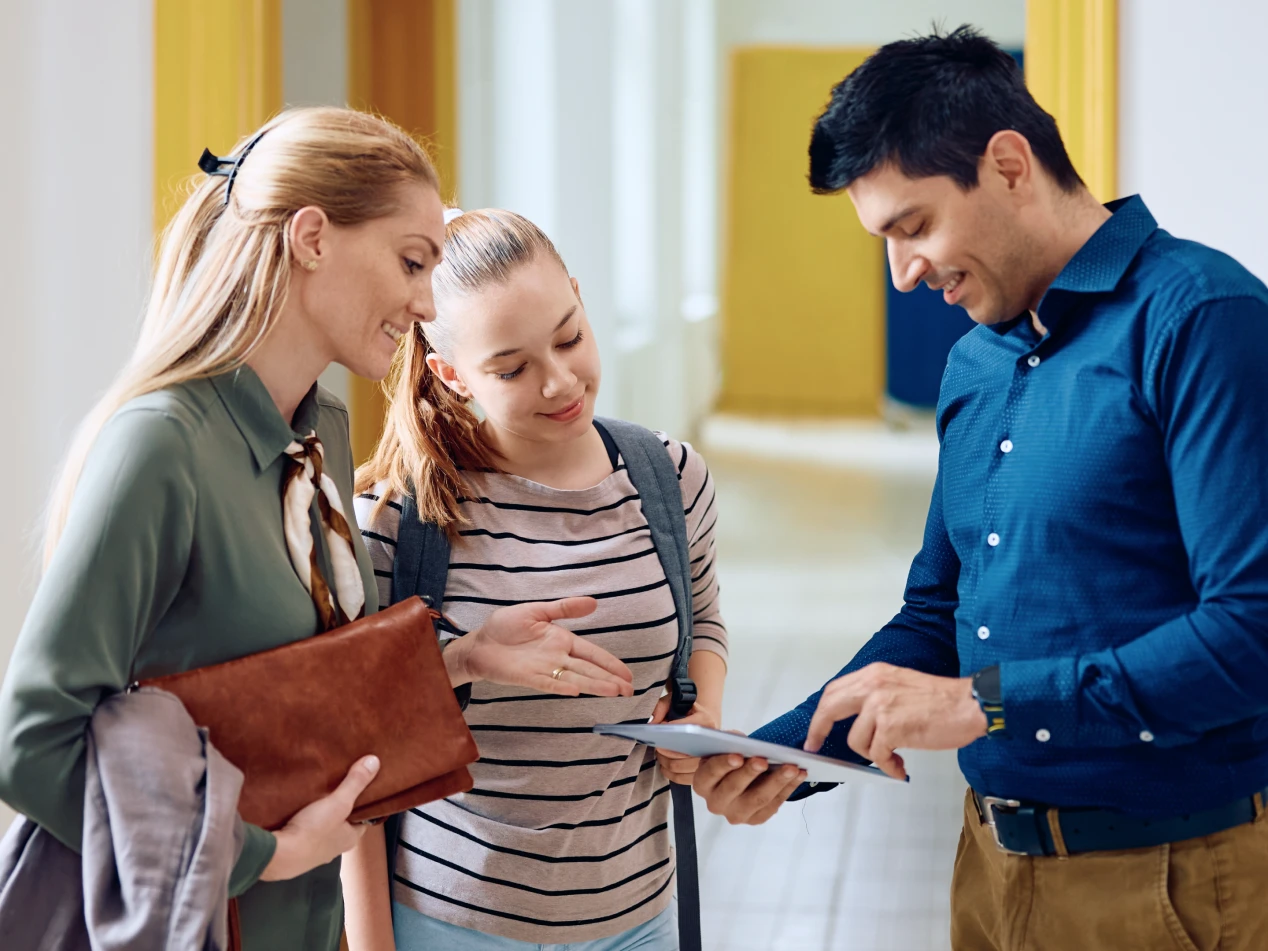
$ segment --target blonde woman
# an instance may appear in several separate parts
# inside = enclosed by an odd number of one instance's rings
[[[679,947],[674,905],[674,864],[668,828],[669,780],[690,783],[695,760],[658,758],[644,746],[590,732],[595,723],[664,719],[669,699],[662,697],[680,635],[674,600],[644,513],[654,486],[635,485],[611,435],[593,415],[601,377],[598,351],[579,290],[549,239],[529,221],[511,212],[492,210],[449,215],[443,260],[434,277],[438,318],[408,339],[397,357],[387,429],[374,459],[358,472],[356,510],[387,601],[404,509],[447,530],[451,541],[443,609],[458,628],[477,628],[495,608],[541,597],[593,594],[600,605],[575,631],[626,661],[635,676],[633,697],[563,699],[521,688],[475,687],[466,717],[480,747],[473,791],[411,811],[402,818],[390,893],[382,829],[368,834],[347,866],[348,931],[353,951],[516,951],[561,946],[578,951],[666,951]],[[699,697],[687,721],[717,726],[726,669],[726,641],[714,569],[715,492],[705,462],[689,445],[665,438],[648,451],[666,453],[674,497],[655,502],[684,512],[691,564],[690,599],[695,632],[689,670]]]
[[[355,530],[345,541],[316,532],[317,571],[291,561],[297,540],[283,528],[283,500],[307,465],[324,470],[332,483],[315,480],[312,520],[348,510],[353,478],[346,409],[315,381],[332,361],[371,379],[385,376],[401,339],[434,315],[431,280],[445,238],[436,175],[424,151],[402,131],[374,117],[343,109],[307,109],[281,114],[226,159],[203,156],[203,179],[165,232],[143,327],[131,360],[81,429],[52,500],[45,573],[22,630],[0,696],[0,797],[77,851],[81,845],[85,763],[85,727],[99,700],[136,679],[205,666],[294,641],[377,609],[373,571]],[[245,949],[322,951],[338,947],[342,921],[338,856],[355,845],[365,828],[346,822],[353,802],[378,768],[368,755],[330,796],[311,805],[275,834],[249,825],[229,889],[239,900]],[[578,650],[601,672],[583,684],[558,684],[560,692],[630,693],[624,666],[546,621],[589,611],[589,603],[576,601],[503,612],[444,654],[455,685],[489,676],[513,684],[555,669]]]

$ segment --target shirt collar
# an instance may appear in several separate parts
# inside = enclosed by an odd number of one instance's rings
[[[316,398],[317,384],[313,385],[298,406],[294,419],[294,429],[286,423],[267,389],[256,373],[247,365],[210,379],[230,416],[250,448],[257,466],[261,470],[268,468],[296,438],[305,436],[317,429],[318,409]]]

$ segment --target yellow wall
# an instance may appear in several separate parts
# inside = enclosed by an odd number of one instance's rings
[[[837,49],[752,47],[735,50],[731,64],[731,104],[722,309],[723,383],[719,409],[748,414],[876,416],[884,386],[885,279],[882,242],[864,231],[847,196],[816,196],[809,189],[807,150],[815,118],[822,112],[832,88],[870,54],[871,49]]]
[[[449,200],[456,190],[456,26],[454,0],[348,0],[349,58],[349,104],[384,115],[427,143],[442,180],[442,196]],[[349,389],[352,447],[357,463],[369,457],[380,435],[386,404],[379,384],[350,374]]]
[[[155,99],[155,228],[161,229],[183,201],[183,186],[197,171],[196,162],[205,146],[221,156],[230,152],[237,141],[261,125],[282,107],[281,68],[281,0],[218,0],[214,4],[195,0],[154,0]]]
[[[1093,194],[1103,202],[1117,198],[1117,0],[1027,0],[1025,61],[1027,85],[1038,103],[1056,119],[1072,161]]]

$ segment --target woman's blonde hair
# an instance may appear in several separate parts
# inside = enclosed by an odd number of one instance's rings
[[[391,492],[415,497],[420,519],[436,524],[452,536],[464,521],[458,504],[463,492],[461,470],[498,471],[496,455],[481,437],[478,418],[469,402],[450,389],[427,365],[426,356],[433,352],[452,365],[452,322],[445,303],[488,287],[504,284],[517,269],[543,255],[567,269],[551,240],[527,218],[506,210],[488,209],[457,214],[447,223],[442,260],[432,275],[437,317],[427,325],[419,324],[401,345],[383,387],[389,403],[383,433],[372,458],[356,471],[356,490],[361,493],[386,480],[390,492],[382,492],[378,506],[385,504]]]
[[[122,372],[80,425],[51,497],[45,543],[46,564],[63,530],[74,491],[89,451],[106,420],[130,400],[174,385],[227,372],[245,363],[275,325],[288,294],[292,263],[288,227],[293,214],[307,206],[320,207],[335,225],[353,225],[391,214],[399,207],[399,187],[413,182],[439,189],[437,174],[424,149],[400,128],[378,117],[346,108],[303,108],[281,113],[234,149],[260,136],[232,178],[206,175],[192,179],[188,199],[162,233],[153,282],[136,347]]]

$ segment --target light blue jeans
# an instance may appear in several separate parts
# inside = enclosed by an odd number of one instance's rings
[[[396,947],[401,951],[679,951],[676,900],[659,915],[642,925],[615,936],[590,941],[562,944],[538,944],[506,938],[456,926],[422,914],[400,903],[392,902],[393,920]]]

